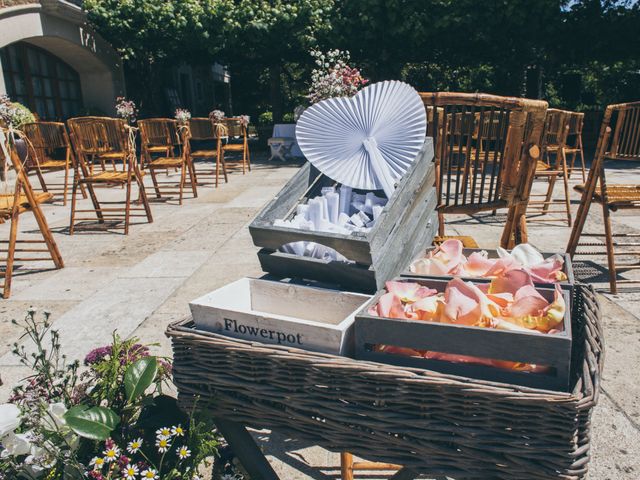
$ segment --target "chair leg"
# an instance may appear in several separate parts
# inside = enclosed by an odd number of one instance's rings
[[[74,231],[74,224],[76,205],[76,197],[78,186],[78,182],[76,178],[76,172],[74,172],[74,181],[72,189],[71,207],[70,216],[70,220],[69,235],[73,235]]]
[[[617,284],[616,277],[615,258],[614,245],[611,222],[609,209],[604,201],[602,202],[604,222],[605,236],[608,263],[610,287],[612,294],[617,294]]]
[[[194,198],[197,198],[198,195],[197,190],[197,183],[195,171],[195,168],[193,164],[189,158],[186,162],[192,190]]]
[[[138,171],[135,175],[136,177],[136,181],[138,185],[139,191],[139,199],[142,203],[145,209],[146,216],[147,214],[148,223],[153,223],[153,219],[149,202],[147,197],[145,188],[143,180]]]
[[[130,213],[131,191],[131,178],[128,178],[128,180],[126,183],[125,218],[124,235],[128,235],[129,231]]]
[[[439,212],[438,215],[438,222],[439,220],[438,229],[438,236],[442,237],[445,233],[445,221],[444,214],[443,214]]]
[[[542,210],[542,214],[547,214],[553,197],[553,192],[556,182],[557,176],[553,175],[548,177],[548,187],[546,195],[544,200],[544,204]]]
[[[36,164],[35,170],[40,184],[43,191],[44,192],[48,192],[47,186],[41,171],[40,167]]]
[[[248,171],[251,172],[251,166],[250,151],[248,146],[247,144],[246,149],[247,161]]]
[[[220,156],[219,154],[216,158],[215,173],[215,186],[217,189],[219,182],[219,172],[221,160]]]
[[[340,456],[341,468],[341,480],[354,480],[353,469],[353,454],[346,452],[341,452]]]
[[[157,180],[155,170],[153,166],[149,165],[149,170],[156,195],[157,198],[161,198],[161,194]]]
[[[186,165],[183,161],[181,168],[181,173],[179,187],[179,205],[182,205],[183,193],[186,174]]]
[[[19,215],[17,211],[15,211],[11,219],[10,231],[5,272],[3,292],[3,298],[7,300],[10,296],[11,290],[11,283],[14,263],[15,251],[17,236]]]
[[[565,200],[566,212],[567,216],[568,226],[571,227],[572,225],[572,220],[570,200],[570,191],[568,183],[568,177],[566,156],[563,150],[561,156],[562,157],[563,179]]]
[[[69,160],[67,157],[67,161],[65,167],[64,187],[63,190],[63,206],[66,206],[67,202],[68,189],[69,169]]]
[[[578,146],[579,144],[581,162],[582,178],[583,182],[586,182],[586,168],[584,155],[584,151],[582,141],[582,136],[581,133],[578,137]]]
[[[226,162],[224,158],[224,152],[222,152],[220,156],[220,159],[222,167],[225,183],[228,183],[228,176],[226,166]]]

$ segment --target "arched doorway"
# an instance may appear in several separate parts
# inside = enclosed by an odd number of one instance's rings
[[[22,103],[38,114],[42,120],[60,120],[79,115],[83,109],[82,94],[80,78],[77,72],[61,59],[45,50],[25,42],[17,42],[0,49],[0,55],[3,68],[4,80],[7,93],[12,100]]]

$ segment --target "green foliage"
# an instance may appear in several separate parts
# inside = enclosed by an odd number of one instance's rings
[[[273,124],[273,114],[270,110],[266,112],[260,113],[258,117],[258,124],[261,125],[269,125]]]
[[[70,428],[81,437],[98,441],[104,441],[110,436],[120,420],[117,414],[108,408],[96,406],[91,408],[85,405],[77,405],[68,410],[65,415],[65,419]]]
[[[138,360],[129,366],[125,372],[124,381],[127,402],[131,403],[141,396],[154,382],[158,372],[158,363],[155,357],[146,357]]]

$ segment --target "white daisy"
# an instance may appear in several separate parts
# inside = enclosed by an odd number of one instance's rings
[[[103,453],[105,456],[104,460],[108,463],[115,461],[119,458],[120,454],[120,448],[114,445],[110,448],[106,449]]]
[[[128,464],[122,471],[125,480],[135,480],[136,475],[139,473],[139,469],[136,465]]]
[[[171,435],[171,429],[168,427],[162,427],[156,431],[156,436],[159,438],[169,438]]]
[[[158,449],[158,453],[163,453],[167,452],[170,446],[170,441],[168,438],[162,437],[158,437],[155,444]]]
[[[183,460],[191,456],[191,451],[185,446],[181,446],[176,449],[178,457],[182,460]]]
[[[95,470],[99,470],[103,467],[105,463],[105,459],[101,457],[95,457],[90,461],[90,465],[94,467],[92,468]]]
[[[181,426],[180,424],[176,426],[173,426],[171,430],[171,434],[175,436],[184,436],[185,432]]]
[[[155,480],[159,478],[157,474],[157,471],[151,468],[147,470],[142,471],[141,476],[142,479]]]
[[[138,452],[141,447],[143,442],[142,438],[138,438],[128,443],[127,450],[130,454],[134,454]]]

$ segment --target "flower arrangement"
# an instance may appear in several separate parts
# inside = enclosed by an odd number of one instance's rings
[[[241,115],[238,117],[241,125],[245,128],[247,128],[250,122],[250,117],[247,115]]]
[[[408,281],[390,281],[385,284],[386,291],[375,305],[369,308],[368,314],[388,318],[406,319],[514,331],[543,334],[553,334],[563,331],[566,306],[560,286],[556,285],[553,301],[549,301],[535,288],[531,276],[522,270],[511,270],[500,277],[493,279],[491,283],[477,284],[456,278],[450,281],[443,292],[428,288],[416,282]],[[542,371],[540,366],[437,352],[390,346],[378,345],[377,350],[382,352],[456,362],[482,364],[523,371]]]
[[[0,118],[6,126],[16,129],[27,123],[31,123],[36,121],[35,117],[31,111],[28,108],[21,104],[16,102],[12,102],[8,96],[3,94],[4,95],[0,95]]]
[[[215,122],[221,122],[225,117],[225,112],[216,109],[209,113],[209,118]]]
[[[192,116],[189,110],[180,108],[175,109],[175,114],[174,116],[177,122],[182,125],[186,125],[188,123]]]
[[[141,344],[135,339],[123,340],[114,334],[112,344],[91,351],[85,358],[85,370],[81,371],[79,362],[68,362],[60,352],[60,339],[58,333],[52,329],[48,313],[41,322],[31,310],[24,320],[24,335],[34,343],[35,353],[31,354],[16,343],[13,351],[22,364],[31,368],[34,373],[14,390],[9,403],[0,406],[0,479],[7,480],[19,478],[57,480],[67,479],[120,480],[156,479],[169,480],[197,480],[200,470],[217,451],[218,442],[212,422],[193,411],[188,415],[180,411],[174,398],[162,394],[163,386],[170,382],[171,365],[167,359],[151,355],[150,346]]]
[[[115,107],[117,116],[125,120],[129,123],[135,123],[138,112],[136,105],[132,100],[128,100],[124,97],[117,97]]]
[[[425,275],[450,275],[477,278],[493,278],[502,276],[507,272],[514,270],[521,270],[527,272],[535,282],[548,283],[554,283],[566,281],[567,277],[563,271],[564,259],[557,254],[545,259],[541,253],[529,244],[519,244],[510,252],[501,248],[497,248],[498,258],[490,259],[486,251],[474,252],[467,257],[463,254],[463,243],[455,238],[443,242],[440,246],[429,252],[426,257],[415,260],[410,266],[410,272]]]
[[[315,58],[316,68],[312,71],[311,80],[308,97],[312,104],[329,98],[340,97],[349,97],[355,95],[359,89],[368,83],[368,80],[363,77],[358,69],[353,67],[349,66],[350,56],[349,52],[335,49],[324,53],[318,50],[312,50],[311,55]]]

